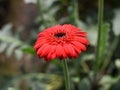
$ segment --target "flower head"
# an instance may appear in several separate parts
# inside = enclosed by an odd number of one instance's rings
[[[79,54],[83,51],[86,51],[86,46],[88,45],[88,41],[86,37],[86,32],[81,31],[81,29],[74,26],[70,24],[65,24],[63,25],[59,25],[53,26],[49,28],[46,29],[40,33],[39,32],[38,38],[34,46],[34,48],[37,53],[37,54],[40,58],[44,58],[47,61],[58,58],[60,59],[69,58],[77,58]]]

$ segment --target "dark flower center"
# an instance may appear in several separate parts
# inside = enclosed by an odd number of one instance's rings
[[[67,34],[62,32],[60,33],[58,33],[54,35],[55,37],[60,38],[65,36]]]

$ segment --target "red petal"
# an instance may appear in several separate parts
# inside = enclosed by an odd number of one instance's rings
[[[80,31],[78,32],[76,32],[77,37],[78,36],[84,37],[88,34],[87,33],[82,31],[83,32]]]
[[[65,51],[69,58],[76,57],[78,56],[74,49],[73,48],[70,44],[66,44],[63,46]]]
[[[42,32],[38,34],[38,37],[44,37],[46,33],[44,32]]]
[[[66,29],[68,25],[66,24],[65,23],[62,27],[62,30],[65,30]]]
[[[48,61],[48,58],[46,57],[43,58],[45,59],[43,60]]]
[[[49,52],[51,48],[51,45],[47,45],[43,50],[41,53],[40,57],[42,57],[46,56]]]
[[[37,42],[34,47],[34,50],[38,51],[36,50],[41,47],[41,46],[45,44],[46,41],[42,41],[42,42],[37,43],[39,42]]]
[[[48,60],[51,60],[53,56],[53,54],[55,54],[56,48],[56,46],[54,44],[51,48],[51,49],[48,54],[47,57]],[[55,56],[56,56],[57,55],[55,55]]]
[[[53,27],[55,28],[53,29],[56,29],[56,31],[59,30],[61,30],[62,26],[61,25],[57,25]]]
[[[88,45],[88,41],[85,37],[81,37],[75,36],[75,38],[74,39],[79,42],[84,44]]]
[[[51,57],[51,59],[55,59],[56,58],[56,54],[54,52]]]
[[[65,24],[62,26],[62,30],[67,31],[65,32],[69,32],[70,31],[70,27],[69,29],[70,25],[69,24]]]
[[[74,41],[72,41],[71,44],[72,44],[76,47],[81,50],[79,43],[80,42]]]
[[[80,49],[84,51],[86,51],[86,49],[85,45],[80,43],[76,41],[71,42],[73,45]]]
[[[64,44],[63,47],[65,52],[67,56],[67,57],[71,55],[70,52],[70,51],[67,44]]]
[[[62,30],[64,30],[68,32],[76,31],[81,30],[73,25],[69,24],[65,24],[62,26]]]
[[[67,56],[62,46],[61,45],[57,45],[56,48],[56,54],[58,58],[66,58]]]
[[[78,48],[76,45],[72,45],[72,46],[76,52],[76,53],[80,54],[81,52],[81,48]]]
[[[37,52],[37,49],[41,47],[42,45],[46,43],[46,39],[44,38],[45,39],[41,38],[38,38],[36,42],[35,43],[34,48]]]
[[[80,43],[81,50],[86,51],[86,49],[85,45],[84,45]]]
[[[49,44],[45,44],[43,45],[38,49],[37,54],[41,59],[41,54],[43,51],[48,45]]]
[[[70,48],[72,53],[71,53],[75,59],[76,58],[78,57],[77,51],[76,53],[75,51],[71,44],[69,44],[69,48]]]

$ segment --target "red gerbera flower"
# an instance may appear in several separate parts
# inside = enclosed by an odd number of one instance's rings
[[[69,58],[77,58],[78,56],[81,52],[81,51],[85,51],[86,49],[87,44],[88,46],[88,41],[86,37],[86,32],[81,31],[81,29],[74,26],[70,24],[66,24],[64,25],[57,25],[46,29],[40,33],[39,32],[38,38],[34,46],[34,48],[37,53],[37,54],[40,58],[44,58],[46,61],[58,58],[60,59]]]

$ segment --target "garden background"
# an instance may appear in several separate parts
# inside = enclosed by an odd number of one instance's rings
[[[69,72],[71,83],[71,90],[120,90],[120,0],[104,0],[104,8],[103,21],[101,30],[101,34],[99,38],[101,38],[99,42],[100,52],[99,51],[100,56],[99,60],[96,60],[96,53],[98,53],[97,49],[98,39],[98,13],[99,1],[97,0],[0,0],[0,90],[65,90],[64,78],[62,66],[60,60],[54,60],[51,62],[45,62],[41,59],[38,58],[33,48],[35,42],[37,38],[38,33],[46,28],[57,24],[61,24],[70,23],[79,27],[84,31],[86,31],[88,36],[89,42],[89,46],[87,47],[87,51],[79,55],[79,58],[68,61]]]

